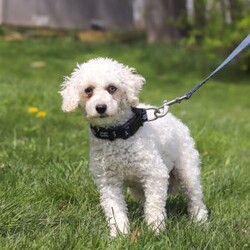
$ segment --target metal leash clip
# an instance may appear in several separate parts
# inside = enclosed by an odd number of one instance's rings
[[[169,106],[167,101],[166,100],[164,101],[162,106],[158,107],[147,108],[146,111],[153,111],[153,116],[155,117],[151,118],[148,118],[148,121],[153,121],[159,118],[161,118],[165,116],[168,112],[169,110]]]

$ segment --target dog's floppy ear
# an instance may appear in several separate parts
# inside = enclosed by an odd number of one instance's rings
[[[77,108],[79,104],[80,99],[79,92],[79,87],[77,73],[80,66],[79,64],[78,67],[78,68],[74,70],[74,72],[69,77],[65,77],[63,84],[61,86],[61,91],[59,92],[61,95],[63,100],[62,105],[62,109],[64,112],[68,112],[75,111]]]
[[[139,104],[139,94],[142,87],[145,82],[145,80],[141,75],[137,74],[136,70],[133,68],[126,67],[126,70],[127,72],[125,81],[126,85],[126,91],[128,100],[131,106],[135,106]]]

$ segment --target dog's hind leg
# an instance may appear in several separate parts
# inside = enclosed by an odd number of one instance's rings
[[[208,217],[208,212],[206,207],[203,201],[203,195],[202,188],[200,180],[200,171],[199,166],[200,162],[198,153],[195,148],[191,148],[184,150],[180,158],[179,164],[177,164],[174,172],[179,180],[182,188],[187,198],[188,204],[188,212],[192,219],[196,221],[206,221]]]
[[[158,173],[153,171],[145,178],[144,186],[145,200],[144,207],[145,219],[150,228],[157,232],[165,228],[166,210],[165,208],[167,196],[168,181],[168,177],[167,168],[165,165],[160,165],[158,160],[159,165],[158,166],[158,170],[161,169]]]

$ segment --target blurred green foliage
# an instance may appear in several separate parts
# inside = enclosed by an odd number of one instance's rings
[[[249,34],[250,22],[250,6],[249,1],[243,0],[230,0],[226,1],[222,0],[215,0],[213,1],[203,1],[203,4],[206,5],[206,12],[201,20],[197,19],[192,22],[190,27],[191,27],[188,37],[184,39],[186,45],[191,46],[201,45],[205,50],[214,52],[215,50],[222,51],[226,54],[233,50],[241,41],[245,37]],[[248,49],[241,54],[240,59],[237,63],[241,70],[250,72],[250,50]],[[196,12],[204,10],[204,6],[199,6],[195,9]],[[205,15],[205,21],[203,20]]]

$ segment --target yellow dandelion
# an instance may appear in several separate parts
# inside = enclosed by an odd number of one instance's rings
[[[40,111],[35,115],[40,118],[44,118],[47,114],[48,113],[44,111]]]
[[[28,109],[28,113],[37,113],[39,111],[37,107],[31,107]]]

